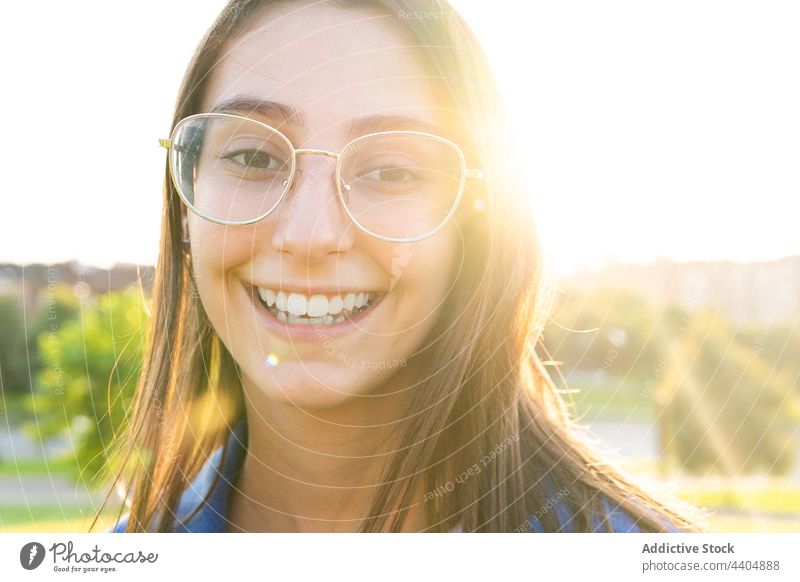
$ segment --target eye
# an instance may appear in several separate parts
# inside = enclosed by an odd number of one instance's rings
[[[223,156],[223,159],[231,161],[248,170],[254,170],[263,171],[267,170],[276,171],[282,168],[285,164],[279,159],[265,151],[256,149],[242,149]]]
[[[417,178],[416,174],[406,167],[400,166],[384,166],[361,174],[360,173],[359,178],[367,180],[390,183],[399,183],[411,181]]]

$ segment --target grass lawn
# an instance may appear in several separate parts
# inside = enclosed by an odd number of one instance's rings
[[[736,478],[723,478],[715,476],[701,477],[674,475],[655,477],[659,473],[656,460],[649,459],[627,464],[625,468],[646,490],[651,486],[654,493],[665,488],[677,497],[699,509],[706,528],[713,532],[800,532],[800,483],[787,478],[760,476],[744,476]]]
[[[0,532],[88,532],[96,512],[90,504],[82,506],[65,504],[41,505],[12,505],[5,503],[0,498]],[[0,476],[16,478],[52,476],[69,477],[76,460],[68,458],[58,459],[31,459],[21,460],[15,463],[7,461],[0,463]],[[114,517],[101,517],[93,531],[102,532],[112,524]]]
[[[7,459],[0,461],[0,476],[19,476],[33,475],[37,476],[46,475],[67,475],[74,469],[76,469],[77,465],[75,460],[67,457],[52,459],[23,459],[13,462]]]
[[[574,402],[574,412],[582,422],[589,422],[595,420],[611,421],[616,420],[653,420],[653,407],[651,399],[642,391],[642,382],[628,380],[624,382],[620,381],[610,382],[606,384],[588,384],[580,382],[569,383],[569,391],[565,394],[566,400]]]
[[[61,506],[10,506],[0,505],[0,532],[71,532],[75,533],[88,532],[96,511],[91,507]],[[99,520],[93,531],[102,532],[110,526],[114,518],[106,516]]]
[[[682,479],[678,481],[679,497],[699,507],[708,511],[708,528],[716,532],[800,532],[800,484],[785,479],[762,477],[744,477],[732,480],[710,477],[703,479]]]
[[[800,515],[781,517],[772,516],[768,514],[751,514],[743,513],[739,514],[717,513],[707,518],[707,526],[710,532],[737,533],[757,532],[772,533],[800,533]]]
[[[685,486],[680,494],[683,499],[701,507],[713,507],[730,512],[740,512],[783,514],[795,514],[800,516],[800,485],[792,483],[770,483],[759,485],[745,483],[733,486],[721,487],[712,485],[704,486]]]

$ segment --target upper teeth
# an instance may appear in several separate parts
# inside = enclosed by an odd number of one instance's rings
[[[329,297],[322,294],[316,294],[309,296],[299,293],[289,293],[258,287],[259,296],[269,307],[276,306],[278,310],[283,311],[295,316],[322,317],[328,314],[333,315],[340,314],[343,310],[348,311],[365,306],[371,298],[371,293],[348,293],[344,295],[334,295]]]

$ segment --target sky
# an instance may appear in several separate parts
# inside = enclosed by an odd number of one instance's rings
[[[800,106],[800,3],[793,1],[574,1],[542,2],[455,0],[454,4],[474,28],[492,61],[511,116],[517,145],[528,169],[527,183],[549,265],[558,273],[599,267],[610,262],[648,262],[655,259],[755,261],[800,254]],[[153,264],[157,253],[164,151],[156,140],[166,136],[181,76],[197,42],[225,2],[218,0],[147,0],[128,5],[85,0],[78,2],[10,3],[3,8],[2,69],[0,108],[5,114],[0,140],[3,176],[0,190],[0,262],[51,263],[74,259],[101,267],[120,262]]]

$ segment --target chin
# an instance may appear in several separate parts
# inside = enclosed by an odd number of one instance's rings
[[[276,365],[265,369],[258,380],[254,383],[256,388],[262,392],[268,400],[287,404],[306,409],[323,409],[337,407],[369,391],[367,386],[361,386],[364,378],[352,377],[352,373],[344,374],[335,367],[316,365],[295,361]]]

